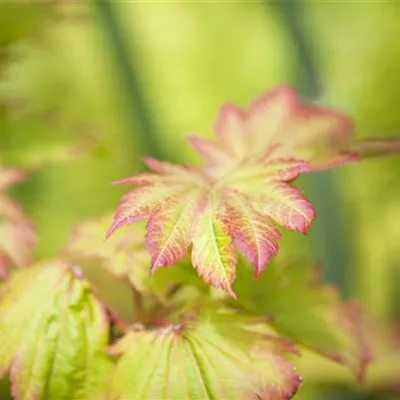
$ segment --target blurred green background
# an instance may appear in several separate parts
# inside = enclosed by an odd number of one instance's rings
[[[217,2],[163,1],[93,1],[75,2],[61,1],[0,1],[0,163],[9,166],[20,166],[30,171],[27,182],[12,192],[35,222],[39,238],[35,258],[50,257],[65,244],[72,227],[81,220],[99,216],[115,208],[124,189],[111,187],[109,182],[136,173],[142,167],[140,157],[147,155],[183,162],[200,161],[185,140],[186,134],[195,132],[211,138],[214,118],[222,102],[233,101],[244,107],[257,95],[275,85],[286,82],[295,85],[304,95],[343,110],[355,118],[357,138],[400,136],[400,2],[315,2],[221,1]],[[316,206],[317,220],[307,238],[287,232],[283,241],[283,254],[303,256],[322,265],[324,279],[339,285],[345,296],[361,298],[376,316],[397,320],[400,314],[400,157],[374,160],[302,178],[300,183]],[[400,386],[400,371],[387,366],[377,372],[364,388],[357,387],[345,373],[310,356],[298,368],[304,370],[306,383],[295,399],[399,399],[394,390]]]

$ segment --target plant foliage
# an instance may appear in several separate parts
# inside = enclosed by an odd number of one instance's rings
[[[206,161],[201,166],[180,166],[149,158],[144,161],[151,171],[116,182],[136,186],[124,195],[106,236],[114,236],[105,242],[103,237],[112,215],[82,223],[73,231],[70,241],[55,258],[9,274],[0,284],[0,377],[9,373],[14,399],[120,400],[125,399],[234,399],[283,400],[293,398],[303,381],[295,367],[297,358],[305,347],[345,366],[361,381],[373,356],[367,318],[358,303],[342,301],[336,289],[318,281],[315,269],[299,260],[272,259],[279,253],[280,226],[306,234],[315,216],[311,203],[292,182],[301,174],[318,171],[358,160],[363,156],[386,155],[399,149],[398,141],[355,141],[351,121],[342,113],[315,105],[303,105],[292,88],[280,87],[258,98],[246,112],[229,103],[222,108],[215,126],[217,137],[214,141],[192,136],[189,140]],[[7,265],[26,265],[34,237],[31,225],[17,204],[0,194],[0,271],[4,274]],[[133,304],[134,312],[127,318],[126,304],[116,304],[104,295],[104,283],[89,273],[88,265],[94,265],[99,276],[101,267],[108,272],[106,284]],[[21,173],[13,169],[0,169],[0,191],[22,179]],[[131,223],[145,220],[148,225]]]
[[[293,89],[281,86],[263,95],[254,102],[246,112],[231,104],[223,106],[215,124],[217,139],[213,141],[191,136],[190,141],[205,159],[207,164],[197,167],[178,166],[148,158],[144,161],[152,172],[121,180],[115,184],[129,184],[137,186],[123,196],[107,236],[122,226],[141,220],[147,220],[147,247],[151,256],[151,270],[174,264],[188,255],[188,248],[192,245],[191,258],[193,265],[204,280],[236,297],[232,287],[236,272],[236,250],[240,251],[253,266],[256,275],[260,275],[271,259],[278,253],[279,225],[306,233],[315,217],[312,205],[292,183],[302,173],[319,170],[358,160],[362,153],[354,150],[369,147],[364,143],[353,142],[351,120],[340,112],[315,105],[303,105]]]

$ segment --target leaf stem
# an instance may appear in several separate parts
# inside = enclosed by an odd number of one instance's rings
[[[157,320],[163,320],[171,314],[171,312],[175,311],[175,308],[172,308],[158,301],[154,305],[150,310],[148,314],[147,323],[150,324]],[[181,284],[173,284],[167,291],[165,296],[166,300],[170,300],[182,289],[183,285]]]
[[[133,323],[144,323],[146,318],[145,314],[143,298],[142,294],[131,284],[133,301]]]

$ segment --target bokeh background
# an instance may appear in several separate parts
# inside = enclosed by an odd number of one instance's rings
[[[64,245],[73,226],[84,219],[95,218],[115,208],[124,189],[109,186],[111,181],[133,174],[142,168],[141,157],[148,154],[179,162],[196,162],[200,161],[185,140],[186,134],[195,132],[211,138],[215,116],[222,103],[230,100],[246,107],[254,97],[280,83],[292,83],[306,97],[343,110],[354,118],[357,138],[400,136],[400,3],[396,1],[300,1],[294,2],[250,1],[43,1],[4,1],[0,2],[0,161],[2,165],[22,167],[28,171],[28,180],[12,192],[36,224],[39,239],[34,258],[51,257]],[[315,205],[318,217],[307,238],[287,232],[283,241],[283,253],[304,257],[321,265],[323,279],[338,284],[344,296],[361,298],[375,316],[396,322],[400,314],[400,156],[383,160],[374,160],[301,178],[300,184]],[[299,370],[304,373],[306,383],[295,399],[379,400],[400,399],[400,365],[390,362],[377,366],[364,387],[358,386],[347,372],[310,354],[299,363]],[[7,398],[5,389],[0,399]]]

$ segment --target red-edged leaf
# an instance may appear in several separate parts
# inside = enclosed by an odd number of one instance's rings
[[[229,202],[231,209],[228,216],[230,228],[234,237],[236,246],[253,266],[257,277],[263,271],[269,262],[278,252],[279,247],[278,242],[281,236],[280,232],[276,229],[270,216],[255,209],[247,200],[244,196],[235,195],[231,197]]]
[[[152,260],[152,270],[178,261],[187,255],[188,246],[193,245],[192,261],[204,280],[233,294],[230,287],[235,278],[235,245],[251,261],[256,273],[260,273],[277,252],[279,236],[275,224],[306,234],[315,216],[312,206],[299,190],[291,185],[292,181],[305,172],[332,167],[359,159],[352,137],[352,124],[349,118],[338,111],[316,105],[304,105],[292,88],[281,86],[261,96],[245,111],[231,104],[223,105],[215,125],[216,139],[212,141],[193,136],[189,139],[206,160],[206,165],[198,167],[179,166],[150,158],[145,159],[145,163],[154,172],[138,174],[134,177],[121,180],[116,184],[132,184],[138,186],[123,196],[112,225],[108,231],[107,237],[121,226],[140,220],[149,220],[147,241]],[[191,203],[194,191],[205,199],[201,204],[197,202],[186,211],[186,205]],[[232,207],[227,200],[236,197],[241,205]],[[226,216],[230,209],[235,221],[229,221]],[[189,223],[189,218],[195,218],[193,230]]]
[[[175,198],[167,202],[152,215],[147,227],[147,247],[151,256],[151,270],[154,272],[159,266],[164,267],[173,265],[187,256],[187,250],[191,242],[192,228],[193,222],[195,218],[199,199],[199,191],[196,190],[179,200]]]
[[[316,169],[332,166],[332,159],[348,148],[352,138],[352,124],[350,119],[341,112],[316,105],[306,105],[302,103],[298,95],[292,88],[285,86],[280,86],[268,93],[262,95],[251,105],[248,120],[248,130],[252,137],[252,151],[256,153],[274,143],[280,144],[279,153],[283,156],[309,161],[312,167]]]
[[[153,212],[161,207],[162,203],[170,196],[174,195],[177,193],[183,193],[186,188],[175,185],[167,186],[166,185],[158,186],[149,185],[147,186],[136,188],[128,192],[122,197],[120,205],[116,214],[112,225],[108,231],[106,237],[109,237],[115,230],[124,225],[130,224],[133,222],[140,221],[150,217]]]
[[[356,303],[348,303],[342,301],[338,292],[334,287],[318,282],[314,269],[304,265],[292,263],[284,265],[273,263],[258,280],[252,278],[250,268],[240,268],[234,288],[238,295],[238,302],[232,302],[232,306],[246,309],[264,317],[282,336],[292,340],[296,343],[310,348],[348,367],[361,381],[364,377],[367,365],[371,362],[371,352],[369,334],[362,310]]]
[[[137,187],[124,195],[107,235],[108,236],[121,226],[144,219],[149,220],[147,228],[147,247],[151,256],[151,269],[174,264],[187,256],[188,247],[193,244],[192,261],[199,274],[206,282],[224,290],[234,297],[231,286],[235,278],[236,257],[235,246],[252,262],[256,274],[261,273],[273,256],[277,254],[280,234],[275,226],[276,222],[290,229],[306,233],[314,217],[314,212],[311,205],[296,188],[287,183],[309,169],[308,162],[291,158],[276,157],[277,145],[260,153],[255,159],[243,160],[238,165],[232,164],[225,172],[218,166],[209,164],[208,168],[185,168],[151,159],[146,161],[152,170],[160,173],[155,177],[151,174],[140,174],[136,177],[124,179],[121,183],[135,183]]]
[[[265,213],[271,216],[275,221],[291,230],[297,230],[306,234],[315,216],[315,214],[311,204],[301,193],[299,189],[284,183],[277,183],[268,187],[268,193],[262,193],[259,199],[257,206]]]
[[[217,143],[197,136],[192,135],[188,137],[189,141],[193,146],[211,165],[215,163],[221,163],[230,165],[234,165],[236,163],[235,159],[231,156],[225,148]]]
[[[15,202],[1,192],[1,190],[6,188],[22,180],[24,176],[23,172],[15,169],[0,168],[0,276],[6,276],[7,269],[10,265],[14,265],[18,267],[23,267],[28,265],[31,259],[31,251],[36,242],[34,231],[31,223],[20,206]]]
[[[287,348],[278,338],[270,338],[244,329],[239,319],[234,316],[226,316],[222,318],[215,316],[204,316],[198,321],[187,322],[181,325],[172,325],[156,330],[131,332],[112,347],[111,352],[120,356],[110,390],[110,398],[115,399],[165,400],[170,399],[233,399],[288,400],[294,396],[301,384],[301,379],[296,373],[292,365],[284,358]]]
[[[234,298],[236,296],[230,287],[235,277],[236,255],[232,237],[229,233],[229,227],[222,213],[219,203],[214,199],[211,194],[204,201],[196,220],[192,238],[193,243],[192,258],[192,263],[197,269],[199,274],[207,283],[211,283],[214,287],[223,289]]]
[[[245,134],[247,127],[247,117],[244,111],[232,104],[226,104],[221,108],[219,116],[215,124],[215,130],[218,137],[224,147],[234,159],[239,160],[244,159],[248,154],[249,141]]]

